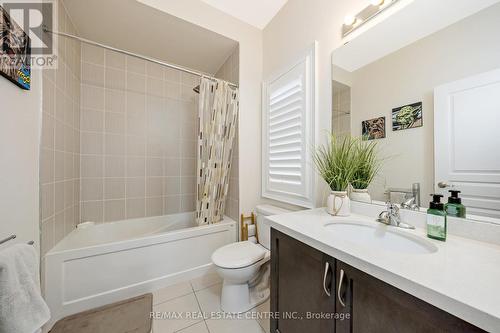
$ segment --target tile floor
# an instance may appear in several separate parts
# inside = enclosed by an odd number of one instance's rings
[[[220,317],[225,314],[220,310],[220,294],[222,286],[222,281],[216,273],[211,273],[202,277],[155,291],[153,295],[153,311],[161,317],[153,320],[153,333],[172,333],[176,332],[185,333],[269,333],[269,320],[261,317],[269,311],[269,300],[261,305],[238,317]],[[165,313],[176,318],[174,319],[162,319]]]

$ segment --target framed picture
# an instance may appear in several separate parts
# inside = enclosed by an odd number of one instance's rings
[[[13,21],[7,11],[0,5],[0,74],[14,83],[23,89],[29,90],[31,81],[31,70],[30,63],[31,53],[30,38],[17,23]]]
[[[362,135],[364,140],[368,140],[381,139],[386,137],[385,117],[381,117],[363,121],[362,122]]]
[[[412,104],[403,106],[392,110],[392,130],[396,131],[419,127],[423,126],[422,113],[422,102]]]

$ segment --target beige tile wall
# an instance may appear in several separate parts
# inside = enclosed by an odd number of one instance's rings
[[[239,159],[238,140],[238,133],[235,138],[234,149],[231,171],[230,182],[228,190],[228,196],[226,202],[226,215],[237,221],[239,220],[239,167],[238,163]],[[235,50],[228,58],[215,75],[218,78],[239,84],[239,48],[236,48]]]
[[[44,254],[73,229],[80,221],[91,221],[102,222],[191,211],[195,210],[197,115],[197,95],[191,89],[199,83],[199,78],[134,58],[60,38],[59,43],[59,66],[57,70],[45,70],[43,74],[43,113],[40,176],[41,190],[41,220],[42,254]],[[233,219],[238,219],[238,144],[236,140],[226,211]],[[234,51],[215,76],[237,83],[239,69],[238,50]],[[59,3],[59,30],[78,35],[63,5]]]
[[[80,135],[79,131],[80,121],[80,46],[78,42],[60,38],[58,48],[58,68],[54,70],[43,70],[43,81],[42,137],[40,155],[41,222],[41,238],[42,256],[75,227],[79,220],[79,204],[80,186],[79,182],[80,164]],[[63,5],[59,2],[59,30],[73,34],[77,33]]]
[[[156,64],[91,46],[83,45],[82,50],[81,119],[81,221],[103,222],[191,211],[195,209],[197,113],[197,96],[192,89],[200,83],[198,77],[165,68]]]
[[[332,106],[332,131],[335,133],[340,135],[351,134],[351,91],[350,87],[334,81],[334,87],[332,97],[333,97]]]

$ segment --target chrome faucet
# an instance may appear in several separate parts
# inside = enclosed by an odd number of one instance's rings
[[[391,193],[399,192],[404,194],[404,199],[396,203],[400,204],[402,209],[418,210],[421,204],[420,195],[420,185],[421,184],[417,183],[412,184],[411,189],[395,188],[388,188],[385,193],[387,197],[387,201],[393,202],[391,197]]]
[[[419,210],[419,206],[417,205],[415,197],[412,197],[401,204],[401,208],[404,209],[412,210],[417,211]]]
[[[376,221],[384,224],[402,228],[407,229],[415,229],[415,227],[406,223],[402,222],[399,210],[399,207],[395,204],[388,202],[387,205],[387,210],[380,213]]]

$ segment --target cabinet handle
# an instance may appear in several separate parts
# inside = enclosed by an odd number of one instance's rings
[[[343,300],[342,301],[341,293],[341,289],[344,276],[344,272],[342,268],[340,271],[339,284],[337,289],[337,293],[338,299],[343,308],[344,306],[345,308],[345,304]]]
[[[330,290],[328,289],[326,285],[326,281],[329,269],[330,269],[330,265],[329,262],[326,262],[325,265],[324,276],[323,283],[323,287],[325,292],[328,296],[329,298],[331,295]]]

